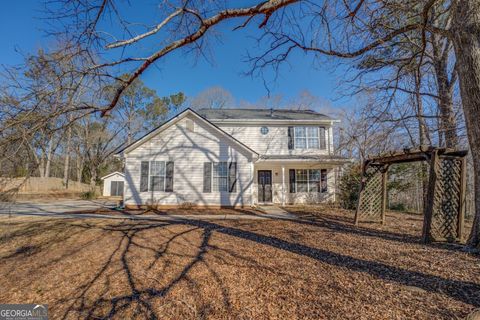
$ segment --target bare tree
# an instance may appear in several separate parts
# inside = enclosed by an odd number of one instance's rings
[[[206,89],[193,98],[190,102],[190,106],[195,109],[205,108],[216,109],[221,109],[231,107],[233,107],[235,102],[233,95],[229,91],[222,87],[218,86],[214,86]]]
[[[154,52],[145,56],[125,55],[111,61],[101,62],[92,67],[97,70],[128,64],[135,67],[128,78],[120,84],[110,102],[100,110],[103,116],[110,113],[128,86],[156,62],[178,49],[202,49],[209,30],[229,19],[244,18],[235,31],[255,22],[262,31],[259,39],[267,45],[264,53],[260,54],[254,62],[254,69],[271,66],[277,69],[295,50],[313,54],[317,57],[327,56],[348,59],[361,58],[370,51],[380,48],[387,50],[398,43],[399,39],[407,35],[420,35],[419,66],[422,66],[430,34],[438,34],[450,40],[454,49],[463,108],[474,165],[476,196],[476,216],[470,244],[474,246],[480,245],[480,141],[480,111],[478,105],[480,90],[480,7],[477,0],[410,0],[386,1],[370,0],[313,2],[309,1],[281,0],[260,1],[249,7],[229,8],[224,1],[165,1],[162,8],[166,14],[154,27],[140,32],[130,29],[124,18],[120,17],[114,3],[108,0],[88,2],[71,0],[64,2],[55,18],[74,21],[74,29],[81,31],[69,37],[97,48],[104,46],[107,50],[122,49],[141,43],[144,39],[155,36],[162,40]],[[99,30],[99,22],[110,13],[118,19],[121,32]],[[433,15],[451,14],[451,23],[441,26],[435,25]],[[104,34],[114,37],[112,41],[105,41]],[[116,39],[122,34],[130,35],[125,39]],[[392,24],[392,16],[397,19]],[[131,53],[136,50],[126,50]]]

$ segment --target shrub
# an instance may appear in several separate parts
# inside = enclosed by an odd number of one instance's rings
[[[87,200],[95,199],[96,197],[96,192],[94,191],[88,191],[83,193],[82,192],[81,197],[82,199]]]
[[[398,211],[406,212],[407,210],[407,209],[404,203],[392,203],[394,204],[390,204],[389,209],[393,210]]]
[[[184,202],[179,205],[180,210],[181,209],[191,209],[195,207],[196,205],[195,203],[191,202]]]
[[[361,169],[359,165],[352,165],[344,170],[342,175],[339,180],[338,193],[338,200],[340,207],[351,210],[355,209],[357,205],[359,193],[361,177]]]

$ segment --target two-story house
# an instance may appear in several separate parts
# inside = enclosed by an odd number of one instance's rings
[[[156,205],[160,207],[178,206],[186,203],[202,206],[254,206],[260,204],[277,204],[314,203],[334,200],[336,170],[349,160],[333,155],[333,124],[338,121],[322,114],[311,111],[299,111],[275,109],[204,109],[197,111],[187,109],[120,151],[119,156],[123,157],[125,165],[125,179],[124,202],[126,207],[136,207],[144,205]]]

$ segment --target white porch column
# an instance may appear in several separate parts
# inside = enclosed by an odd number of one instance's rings
[[[251,203],[252,208],[254,205],[254,188],[253,190],[254,182],[254,165],[253,161],[251,162],[250,163],[250,175],[251,181],[250,185]]]
[[[282,164],[282,206],[285,206],[285,168]]]

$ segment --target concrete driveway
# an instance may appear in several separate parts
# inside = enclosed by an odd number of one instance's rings
[[[143,220],[226,220],[246,220],[269,219],[281,219],[294,220],[298,217],[287,212],[266,212],[260,209],[257,214],[249,215],[251,214],[199,215],[189,215],[187,209],[183,215],[166,214],[161,216],[157,215],[143,215],[139,216],[126,214],[118,214],[112,215],[108,214],[86,213],[71,213],[74,212],[94,210],[100,208],[113,208],[118,204],[114,201],[104,200],[75,200],[41,200],[20,201],[12,203],[0,202],[0,216],[12,215],[23,216],[37,216],[67,218],[97,218],[120,219]]]
[[[35,200],[11,202],[0,202],[0,214],[53,214],[64,213],[88,210],[94,210],[100,208],[112,208],[116,206],[116,202],[105,200],[81,200],[69,199],[67,200]]]

